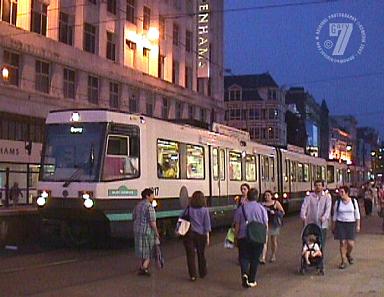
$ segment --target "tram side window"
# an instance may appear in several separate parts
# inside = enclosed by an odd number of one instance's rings
[[[322,171],[321,166],[317,166],[317,180],[322,180]]]
[[[220,151],[219,160],[219,166],[220,178],[222,181],[225,180],[225,150],[221,149]]]
[[[213,178],[214,180],[218,180],[219,178],[219,150],[217,148],[213,148],[212,153],[212,162],[213,174]]]
[[[245,169],[246,181],[247,181],[251,182],[256,181],[256,157],[252,155],[246,155],[245,162]]]
[[[309,166],[308,164],[304,164],[304,169],[303,167],[304,172],[303,176],[304,180],[304,182],[308,182],[309,180]]]
[[[297,163],[292,161],[291,164],[291,180],[292,182],[296,182],[297,178]]]
[[[157,154],[158,162],[157,166],[158,166],[157,170],[159,178],[172,179],[180,179],[180,150],[179,143],[173,141],[161,140],[157,140]]]
[[[302,163],[298,163],[297,177],[297,181],[299,182],[303,182],[304,180],[303,169],[303,165]]]
[[[287,158],[285,161],[285,173],[284,178],[285,182],[288,182],[289,174],[289,161]]]
[[[232,180],[237,181],[241,181],[242,177],[242,160],[241,153],[232,151],[230,151],[229,154],[229,179]]]
[[[204,148],[200,146],[192,145],[188,144],[187,147],[187,179],[204,179]]]
[[[335,179],[334,172],[334,166],[332,166],[328,165],[327,168],[327,183],[334,183]]]
[[[125,136],[109,135],[108,137],[107,150],[104,162],[103,175],[103,180],[110,180],[126,178],[134,178],[139,176],[139,136]]]
[[[269,164],[269,159],[268,157],[264,157],[264,172],[265,176],[264,176],[266,181],[269,181],[270,179]]]
[[[271,157],[270,160],[270,172],[271,180],[274,181],[275,179],[275,171],[274,158]]]
[[[319,179],[324,180],[325,180],[326,176],[326,170],[325,166],[321,166],[321,178]]]

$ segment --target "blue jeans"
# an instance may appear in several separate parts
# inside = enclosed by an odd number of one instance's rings
[[[255,282],[257,270],[259,262],[259,258],[263,250],[263,243],[252,244],[254,243],[249,243],[247,239],[243,238],[238,240],[239,252],[240,263],[241,269],[241,275],[247,274],[249,282]]]

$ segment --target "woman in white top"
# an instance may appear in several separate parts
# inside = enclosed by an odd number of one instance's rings
[[[346,261],[353,265],[353,259],[351,255],[354,245],[354,241],[356,236],[356,232],[360,232],[360,215],[358,201],[349,197],[349,187],[343,186],[339,189],[339,193],[341,197],[341,200],[337,200],[334,207],[333,224],[333,228],[334,238],[340,241],[340,248],[341,262],[339,265],[340,270],[346,268]]]

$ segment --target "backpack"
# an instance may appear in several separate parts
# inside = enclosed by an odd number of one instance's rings
[[[266,229],[267,229],[265,225],[261,223],[254,221],[249,222],[246,215],[244,207],[244,205],[241,206],[243,214],[246,224],[246,233],[248,242],[254,244],[264,244],[266,241],[266,234],[267,236]]]

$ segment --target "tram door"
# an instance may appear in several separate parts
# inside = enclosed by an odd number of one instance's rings
[[[219,199],[223,199],[228,198],[228,191],[227,178],[225,175],[225,149],[217,147],[212,147],[211,152],[211,172],[212,196],[213,200]]]

